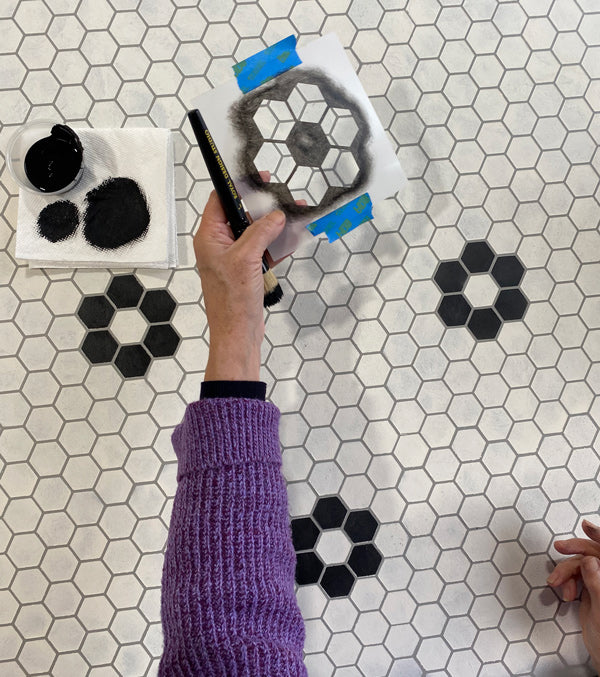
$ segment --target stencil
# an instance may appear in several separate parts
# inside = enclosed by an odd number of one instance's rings
[[[266,81],[256,78],[262,83],[247,91],[241,91],[238,80],[233,79],[198,97],[190,103],[201,111],[214,140],[250,215],[256,220],[276,207],[282,209],[287,215],[286,227],[268,249],[276,261],[294,251],[301,242],[323,232],[322,228],[306,228],[327,215],[328,222],[327,234],[343,235],[351,229],[344,223],[349,219],[340,209],[365,194],[372,205],[395,194],[407,180],[381,123],[339,41],[335,35],[326,35],[298,49],[298,64]],[[264,182],[258,173],[267,169],[271,174],[270,181]],[[351,223],[354,228],[367,219],[361,217]],[[246,72],[239,64],[234,71]],[[298,199],[307,204],[296,205]],[[253,56],[244,64],[253,63]]]
[[[243,97],[233,108],[231,114],[233,125],[244,142],[239,159],[239,169],[259,189],[272,194],[287,214],[311,214],[329,207],[346,194],[353,193],[365,185],[370,173],[371,160],[367,145],[370,135],[366,118],[353,99],[329,78],[315,69],[291,70],[281,75],[272,83]],[[265,170],[270,172],[271,180],[265,183],[258,172]],[[305,201],[306,206],[296,204],[297,199]]]

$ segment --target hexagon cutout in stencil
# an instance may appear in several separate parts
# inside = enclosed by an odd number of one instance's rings
[[[296,119],[307,119],[303,117],[306,112],[311,110],[309,106],[322,105],[323,109],[320,115],[321,117],[326,107],[326,104],[322,93],[319,87],[315,84],[304,82],[300,82],[294,88],[288,98],[288,104]]]
[[[341,150],[337,148],[331,148],[325,157],[323,163],[323,172],[330,186],[335,187],[349,187],[355,180],[359,171],[358,165],[352,152],[348,150]]]
[[[300,120],[309,123],[319,123],[323,117],[327,109],[327,104],[323,101],[307,102],[300,115]]]
[[[313,172],[312,176],[309,181],[306,189],[311,197],[311,204],[318,204],[325,194],[328,188],[328,184],[322,172],[317,170]]]
[[[335,144],[342,147],[350,147],[357,135],[358,131],[358,125],[352,116],[349,111],[345,110],[343,115],[339,115],[340,109],[332,109],[332,112],[336,115],[336,119],[329,134]]]
[[[288,105],[285,101],[281,101],[269,99],[265,99],[260,105],[254,117],[256,124],[264,139],[268,140],[283,141],[287,138],[294,124],[295,120],[293,115]]]
[[[352,152],[348,151],[342,151],[337,159],[334,171],[340,182],[339,185],[344,186],[350,186],[355,180],[359,171],[359,166]]]
[[[295,166],[295,163],[286,144],[282,143],[265,142],[260,147],[254,159],[255,166],[261,171],[265,170],[271,172],[271,180],[283,183],[287,182]]]
[[[303,166],[297,166],[291,178],[288,182],[288,187],[295,200],[304,200],[312,204],[312,197],[308,191],[308,187],[312,178],[314,172],[311,167]]]
[[[267,140],[273,138],[278,124],[278,119],[270,108],[269,101],[266,100],[261,103],[253,117],[255,123],[263,138]]]

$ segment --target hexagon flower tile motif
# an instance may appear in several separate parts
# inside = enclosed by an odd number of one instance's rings
[[[299,585],[320,583],[321,587],[331,598],[348,596],[357,578],[376,574],[383,557],[371,542],[377,527],[377,522],[369,510],[348,511],[337,495],[318,499],[311,516],[293,520],[291,525],[295,550],[297,554],[296,580]],[[324,559],[328,565],[324,566]]]
[[[437,309],[438,314],[447,326],[467,326],[476,339],[492,339],[496,337],[504,321],[522,319],[527,307],[527,300],[518,287],[524,272],[524,268],[516,256],[506,255],[497,257],[485,241],[474,241],[466,244],[459,260],[440,262],[434,278],[444,295]]]
[[[82,351],[92,364],[113,363],[125,378],[144,377],[154,357],[170,357],[175,354],[181,338],[169,323],[176,305],[167,289],[145,290],[134,275],[119,275],[112,278],[105,295],[84,296],[76,313],[88,330],[81,346]]]
[[[596,519],[600,503],[600,237],[598,228],[600,97],[598,8],[591,0],[276,0],[247,1],[5,0],[0,9],[0,138],[3,152],[10,134],[29,118],[57,118],[76,126],[165,126],[174,129],[179,265],[175,271],[30,270],[14,257],[18,192],[5,168],[0,179],[0,673],[16,677],[35,675],[104,677],[155,675],[161,651],[160,574],[177,473],[169,434],[199,392],[209,339],[191,238],[211,186],[184,119],[197,94],[231,77],[232,64],[294,32],[302,44],[325,32],[337,32],[394,145],[410,182],[401,196],[376,206],[374,219],[331,245],[316,238],[277,267],[285,297],[267,316],[262,368],[270,399],[283,411],[280,429],[297,563],[297,596],[306,624],[306,664],[310,676],[446,675],[450,677],[592,675],[578,626],[577,604],[563,604],[544,582],[554,560],[553,538],[580,533],[581,517]],[[291,157],[301,168],[294,190],[315,203],[352,172],[357,134],[345,110],[323,115],[318,92],[302,87],[290,105],[268,100],[252,117],[271,153],[281,154],[276,177],[283,181]]]

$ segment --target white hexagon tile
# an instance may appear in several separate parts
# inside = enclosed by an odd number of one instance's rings
[[[544,582],[554,560],[554,537],[580,533],[581,517],[597,518],[600,507],[600,235],[598,231],[600,151],[600,6],[591,0],[191,0],[4,0],[0,5],[0,136],[3,151],[12,132],[27,119],[59,117],[76,126],[166,126],[175,130],[177,221],[181,265],[174,271],[31,270],[14,259],[17,189],[2,163],[0,199],[0,674],[14,677],[28,675],[130,677],[155,674],[162,648],[159,608],[162,557],[176,483],[176,463],[169,437],[188,403],[197,397],[207,354],[206,325],[191,238],[210,187],[183,117],[194,96],[230,78],[233,63],[294,32],[303,45],[322,33],[337,32],[396,149],[410,182],[401,196],[376,206],[374,219],[333,244],[315,238],[278,269],[285,299],[267,314],[262,366],[270,397],[282,410],[281,435],[297,564],[297,596],[307,625],[306,664],[311,677],[591,675],[578,625],[578,603],[564,604]]]

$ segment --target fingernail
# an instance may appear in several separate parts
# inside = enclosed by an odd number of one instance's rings
[[[593,524],[593,523],[586,519],[585,520],[584,518],[583,523],[588,529],[596,531],[598,529],[597,525]]]
[[[556,573],[554,571],[551,575],[550,574],[546,580],[546,582],[550,585],[554,585],[558,577]]]
[[[276,225],[279,225],[285,222],[285,214],[280,210],[275,210],[274,212],[273,210],[271,217]]]

